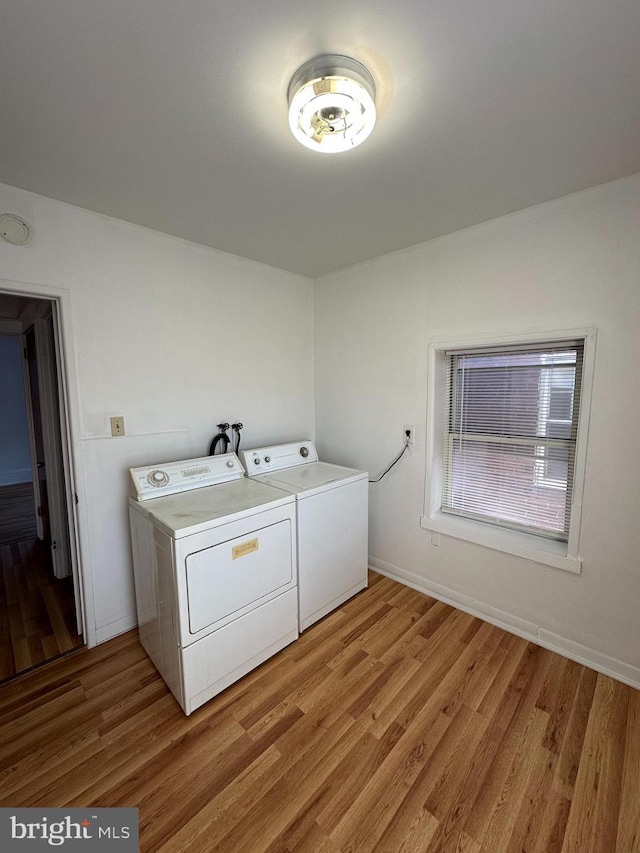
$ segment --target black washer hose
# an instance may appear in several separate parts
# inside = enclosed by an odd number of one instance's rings
[[[230,439],[226,432],[229,428],[229,423],[221,423],[217,425],[220,431],[219,434],[214,437],[209,448],[209,456],[214,456],[217,446],[221,441],[224,445],[223,449],[219,452],[223,453],[227,453],[229,447]]]
[[[230,440],[227,434],[222,432],[215,436],[211,443],[209,450],[209,455],[212,456],[215,454],[218,443],[223,442],[224,447],[219,453],[227,453]]]

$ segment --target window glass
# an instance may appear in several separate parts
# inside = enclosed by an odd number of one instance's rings
[[[448,353],[448,400],[444,450],[442,510],[448,512],[566,540],[568,535],[579,408],[579,396],[583,347],[582,341],[545,346],[536,344],[526,349],[520,348]]]

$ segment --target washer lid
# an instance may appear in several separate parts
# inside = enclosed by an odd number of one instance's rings
[[[265,483],[288,490],[298,495],[315,490],[322,490],[322,486],[332,487],[348,480],[357,480],[368,476],[366,472],[358,470],[323,462],[314,462],[260,476],[260,482]]]
[[[142,502],[130,498],[130,504],[175,539],[195,534],[214,527],[252,515],[265,509],[269,509],[291,503],[295,500],[294,496],[270,485],[244,478],[216,485],[199,488]]]

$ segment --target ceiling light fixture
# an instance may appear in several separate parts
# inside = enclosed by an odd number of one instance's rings
[[[329,153],[336,153],[356,147],[370,135],[376,121],[375,86],[372,75],[362,64],[348,57],[336,55],[326,55],[310,60],[299,68],[292,78],[288,90],[289,112],[289,124],[294,137],[309,149]]]

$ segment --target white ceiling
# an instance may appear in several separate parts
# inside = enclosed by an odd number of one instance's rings
[[[26,308],[30,306],[31,301],[28,297],[15,296],[0,292],[0,319],[14,320],[18,320],[25,311]]]
[[[232,0],[3,0],[0,13],[0,181],[285,269],[314,276],[640,170],[640,1],[632,0],[353,0],[346,2]],[[306,150],[293,139],[287,125],[286,85],[299,64],[324,52],[348,54],[369,66],[378,87],[379,124],[361,147],[333,157]]]
[[[34,319],[44,316],[51,311],[51,301],[44,299],[34,299],[0,292],[0,336],[10,335],[14,336],[24,334],[27,329],[33,325]]]

